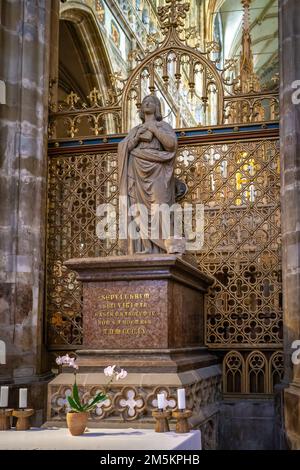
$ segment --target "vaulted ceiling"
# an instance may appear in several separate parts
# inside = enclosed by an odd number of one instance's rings
[[[125,63],[123,73],[126,74],[127,58],[122,56],[121,45],[126,52],[135,47],[136,39],[132,36],[135,30],[126,31],[126,23],[129,29],[128,11],[140,13],[147,10],[154,22],[158,21],[157,14],[157,6],[165,4],[165,0],[101,0],[94,2],[87,0],[79,0],[75,2],[63,2],[60,32],[60,82],[61,98],[72,89],[83,98],[93,86],[105,85],[109,80],[108,75],[105,80],[100,78],[102,74],[110,68],[108,62],[114,58],[111,68],[119,69],[122,61]],[[243,13],[243,0],[190,0],[190,11],[185,21],[186,26],[196,26],[202,44],[215,38],[213,31],[217,31],[217,36],[221,49],[221,58],[219,64],[222,68],[222,60],[238,58],[241,52]],[[269,88],[272,84],[274,77],[278,71],[278,0],[251,0],[250,5],[250,30],[252,41],[252,46],[254,69],[261,79],[262,84]],[[109,21],[114,22],[114,27],[119,29],[121,46],[115,47],[111,35],[111,26]],[[109,58],[100,65],[101,59],[106,58],[105,49],[109,50]],[[83,24],[93,23],[93,28],[89,30]],[[98,70],[94,70],[94,64],[99,62]],[[100,13],[104,11],[104,5],[106,12],[102,19]],[[141,28],[148,25],[141,23]],[[124,45],[125,40],[129,43]]]
[[[250,30],[252,41],[252,46],[255,72],[265,81],[270,80],[272,74],[278,71],[278,0],[252,0],[250,7]],[[241,51],[242,25],[243,12],[241,0],[226,0],[218,2],[220,7],[216,10],[220,13],[223,31],[223,41],[224,59],[238,57]]]

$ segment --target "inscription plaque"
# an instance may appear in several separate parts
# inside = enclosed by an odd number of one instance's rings
[[[167,337],[168,333],[166,300],[167,294],[167,281],[131,281],[104,282],[100,283],[89,282],[84,285],[84,304],[83,308],[84,316],[84,346],[91,348],[106,348],[111,349],[120,348],[167,347]]]

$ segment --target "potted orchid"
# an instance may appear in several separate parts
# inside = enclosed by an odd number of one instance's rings
[[[72,390],[72,394],[67,397],[70,409],[66,416],[69,430],[72,435],[81,435],[85,430],[89,414],[92,409],[96,407],[98,403],[107,399],[106,393],[100,392],[96,394],[93,398],[86,403],[84,403],[80,397],[76,379],[76,374],[79,368],[75,361],[77,360],[67,354],[64,356],[60,356],[56,358],[56,363],[60,366],[67,366],[74,369],[74,384]],[[123,379],[127,376],[127,371],[114,365],[105,368],[104,371],[105,376],[110,377],[109,381],[105,387],[106,390],[114,379],[118,380]]]

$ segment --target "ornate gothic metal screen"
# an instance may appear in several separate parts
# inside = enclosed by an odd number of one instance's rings
[[[214,349],[237,349],[241,351],[239,358],[241,378],[237,387],[244,391],[252,386],[246,383],[246,367],[254,367],[255,361],[264,360],[266,382],[275,369],[273,350],[281,347],[282,334],[281,325],[280,212],[279,201],[279,148],[277,139],[260,139],[250,141],[181,145],[178,153],[176,174],[186,181],[189,190],[184,202],[203,203],[205,207],[204,232],[204,247],[196,255],[200,268],[216,278],[215,285],[211,288],[207,301],[206,338],[207,345]],[[74,275],[62,265],[65,260],[77,256],[104,256],[117,253],[117,240],[100,241],[96,234],[96,207],[101,203],[111,203],[117,205],[117,172],[116,151],[109,151],[64,155],[57,151],[49,160],[48,247],[48,340],[53,348],[77,348],[81,343],[81,288]],[[232,375],[231,363],[236,363],[237,355],[226,355],[226,367]],[[270,386],[257,385],[257,392],[270,390]],[[249,359],[249,350],[258,349],[257,355]],[[280,369],[279,358],[277,354],[276,370]]]
[[[282,339],[280,212],[279,200],[280,190],[279,148],[277,135],[278,101],[277,91],[260,90],[258,79],[247,61],[247,79],[242,66],[237,77],[232,79],[232,63],[227,64],[224,70],[219,70],[213,58],[214,44],[209,44],[204,54],[196,46],[192,48],[179,35],[185,10],[176,10],[180,2],[172,1],[161,13],[163,30],[167,34],[162,44],[155,44],[145,58],[136,57],[138,63],[127,81],[115,76],[111,78],[114,88],[110,93],[111,101],[104,103],[98,91],[93,89],[88,98],[90,104],[80,103],[75,95],[71,94],[64,105],[59,107],[52,106],[49,129],[50,137],[48,211],[47,294],[48,345],[51,350],[78,349],[82,340],[81,287],[75,275],[62,264],[71,257],[104,256],[118,253],[117,240],[101,241],[96,235],[97,217],[96,208],[102,203],[118,204],[116,143],[122,136],[108,136],[109,128],[120,133],[122,117],[127,126],[131,122],[133,105],[139,106],[143,94],[155,91],[168,99],[182,86],[187,88],[193,97],[194,90],[203,90],[196,100],[203,126],[218,124],[218,127],[196,127],[179,131],[179,147],[175,174],[187,183],[188,191],[183,202],[204,204],[204,246],[195,255],[201,270],[215,277],[215,283],[209,291],[206,308],[206,345],[223,356],[223,379],[225,393],[272,393],[283,372]],[[185,123],[190,123],[188,113],[183,113]],[[249,40],[249,35],[244,34],[243,41]],[[94,136],[92,141],[86,136]]]

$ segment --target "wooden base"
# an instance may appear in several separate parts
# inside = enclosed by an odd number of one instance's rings
[[[11,429],[11,424],[10,419],[12,415],[13,411],[13,409],[4,408],[0,408],[0,431],[8,430]]]
[[[169,432],[170,431],[169,427],[168,420],[171,416],[171,411],[155,410],[152,412],[152,416],[156,419],[155,430],[155,432],[159,432],[160,433],[165,432]]]
[[[13,412],[13,416],[17,417],[18,419],[17,418],[16,430],[21,431],[27,430],[30,429],[30,422],[29,418],[35,413],[34,409],[25,409],[23,410],[14,410]]]
[[[177,411],[173,411],[172,413],[172,417],[173,417],[177,420],[175,432],[178,433],[186,433],[190,432],[190,426],[188,420],[192,415],[192,411],[190,410],[179,410]]]

